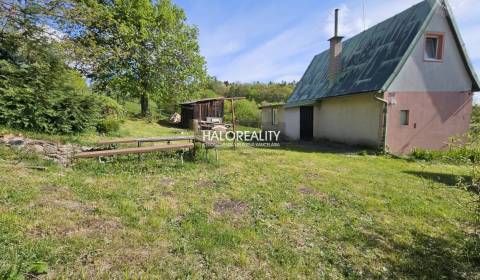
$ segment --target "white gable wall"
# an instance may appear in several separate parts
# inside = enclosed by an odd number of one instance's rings
[[[471,91],[472,87],[472,82],[466,69],[463,61],[452,30],[445,15],[445,12],[440,6],[427,27],[427,32],[440,33],[444,33],[444,53],[442,62],[432,62],[424,61],[425,43],[425,36],[419,40],[411,55],[402,69],[387,91],[390,92],[460,92]]]

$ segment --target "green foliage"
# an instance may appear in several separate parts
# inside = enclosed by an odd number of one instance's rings
[[[229,89],[227,83],[220,81],[215,77],[208,76],[205,82],[205,86],[204,84],[205,89],[211,90],[211,91],[215,92],[216,95],[222,96],[226,96],[227,93]]]
[[[109,116],[106,118],[101,120],[97,125],[97,131],[101,133],[109,134],[110,133],[119,131],[121,122],[121,120],[117,118],[110,116]]]
[[[208,98],[214,98],[218,97],[223,96],[218,94],[214,91],[210,89],[202,89],[197,92],[195,98],[201,99]]]
[[[235,106],[235,112],[237,120],[240,124],[255,127],[259,126],[261,119],[261,112],[258,106],[255,101],[248,100],[244,99],[245,100],[238,100],[234,102]],[[231,107],[230,102],[225,102],[225,121],[231,121]]]
[[[256,82],[258,83],[245,84],[235,83],[228,85],[228,90],[225,94],[225,96],[230,97],[245,97],[250,100],[254,100],[258,103],[266,102],[270,103],[281,102],[285,102],[294,90],[295,83],[271,83],[265,84]]]
[[[65,134],[85,131],[96,124],[98,117],[98,107],[93,96],[83,92],[86,88],[79,81],[79,74],[67,67],[65,62],[61,55],[61,50],[57,44],[40,41],[33,41],[25,40],[12,32],[0,38],[1,49],[0,54],[0,123],[14,128],[25,129],[43,132]]]
[[[109,97],[102,95],[96,97],[102,118],[99,121],[96,127],[98,132],[108,134],[119,131],[121,123],[124,121],[126,114],[126,110],[115,100]]]
[[[100,112],[103,117],[113,117],[120,120],[124,118],[126,114],[124,107],[115,100],[114,99],[107,96],[101,95],[100,95],[96,97],[96,98],[100,108]]]
[[[33,262],[28,266],[28,270],[30,274],[37,275],[45,274],[48,273],[48,264],[44,262]]]
[[[117,95],[123,99],[132,98],[140,98],[142,116],[149,114],[149,101],[152,100],[162,107],[171,108],[180,100],[187,98],[193,94],[205,77],[205,62],[199,52],[198,39],[198,30],[186,24],[186,17],[182,9],[167,0],[152,1],[148,0],[94,1],[78,1],[75,7],[75,12],[79,14],[77,24],[83,28],[73,28],[69,34],[75,42],[84,47],[77,49],[77,59],[85,61],[86,69],[93,81],[95,90]]]
[[[279,83],[262,83],[258,82],[252,83],[232,83],[219,81],[214,77],[209,77],[203,86],[206,92],[213,92],[208,97],[212,96],[239,97],[245,97],[250,100],[254,100],[257,104],[264,103],[281,103],[286,102],[288,98],[294,90],[296,83],[294,82],[289,83],[285,82]]]
[[[478,137],[480,134],[480,106],[476,105],[472,108],[471,124],[470,127],[470,134],[478,139]]]
[[[410,156],[412,159],[419,160],[430,161],[436,158],[439,158],[441,154],[442,153],[434,151],[422,149],[414,149]]]
[[[467,146],[457,147],[453,147],[445,151],[437,151],[421,149],[416,149],[410,154],[410,158],[417,160],[431,161],[436,160],[448,162],[461,163],[476,163],[480,162],[480,147]]]

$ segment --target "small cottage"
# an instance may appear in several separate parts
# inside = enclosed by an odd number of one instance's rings
[[[469,129],[473,92],[480,90],[478,79],[470,61],[450,7],[445,0],[425,0],[401,13],[345,41],[338,34],[338,10],[336,10],[334,35],[330,40],[330,49],[316,55],[279,114],[281,107],[264,107],[262,123],[283,123],[281,129],[283,136],[291,140],[302,140],[323,139],[355,145],[363,145],[386,150],[396,154],[410,153],[414,148],[441,149],[446,147],[451,137],[464,135]]]
[[[261,112],[261,120],[262,118],[261,129],[264,131],[284,131],[284,125],[283,121],[284,117],[284,103],[276,103],[274,104],[265,104],[260,106]]]
[[[224,97],[214,98],[204,99],[187,102],[181,104],[181,120],[183,128],[190,128],[194,119],[198,120],[198,121],[222,123],[224,116]]]

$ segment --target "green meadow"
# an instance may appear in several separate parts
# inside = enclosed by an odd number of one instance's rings
[[[436,162],[410,161],[387,156],[320,148],[314,145],[292,146],[277,148],[221,147],[218,161],[201,157],[182,165],[177,156],[160,154],[121,156],[101,162],[94,159],[78,161],[72,168],[64,168],[21,150],[0,146],[0,278],[39,277],[45,279],[71,278],[78,279],[105,278],[181,279],[218,278],[250,279],[293,278],[342,279],[364,278],[445,279],[463,278],[475,279],[480,276],[470,235],[474,232],[473,193],[458,186],[458,181],[470,177],[470,167]],[[180,130],[140,121],[130,120],[123,123],[119,133],[123,137],[168,135],[184,133]],[[79,143],[90,143],[104,138],[85,135],[73,139]],[[31,166],[46,166],[45,170],[32,169]]]

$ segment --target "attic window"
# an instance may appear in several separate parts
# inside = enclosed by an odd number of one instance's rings
[[[428,61],[441,61],[443,58],[443,54],[444,38],[443,34],[432,33],[428,33],[426,37],[425,52],[425,60]]]

